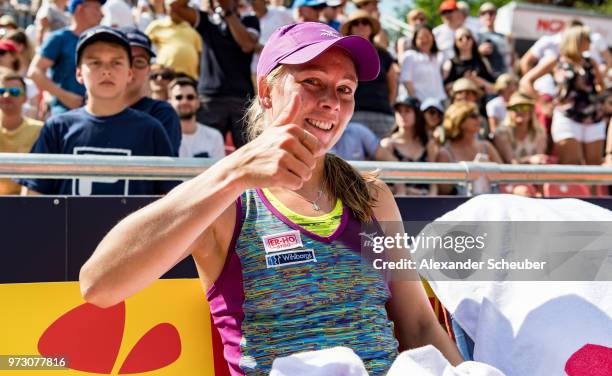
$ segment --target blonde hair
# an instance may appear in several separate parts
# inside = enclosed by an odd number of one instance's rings
[[[338,156],[328,153],[324,159],[324,169],[323,188],[326,193],[332,197],[339,198],[353,213],[360,222],[370,222],[373,217],[373,208],[377,203],[377,196],[376,192],[379,188],[374,184],[378,175],[376,172],[368,172],[360,173],[347,162]],[[245,116],[247,139],[251,141],[260,135],[265,127],[264,111],[257,97],[254,97],[248,107]],[[264,78],[266,85],[273,86],[288,72],[282,64]]]
[[[590,31],[587,27],[581,26],[573,26],[568,28],[564,31],[560,45],[560,54],[574,61],[580,61],[582,57],[580,50],[581,44],[583,40],[590,40]]]
[[[535,107],[531,104],[531,116],[529,120],[528,127],[528,135],[531,141],[535,139],[539,133],[544,132],[544,129],[537,117],[535,111]],[[515,141],[515,136],[514,134],[516,130],[516,124],[513,122],[511,114],[512,110],[508,109],[506,116],[503,123],[506,126],[512,131],[510,133],[509,131],[511,143],[514,145]]]
[[[478,113],[478,108],[475,103],[467,102],[455,102],[446,110],[443,122],[443,128],[444,128],[446,137],[451,141],[459,139],[463,137],[463,132],[461,126],[468,116],[473,113]]]

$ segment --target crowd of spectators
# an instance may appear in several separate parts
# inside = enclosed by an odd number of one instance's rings
[[[274,29],[295,22],[325,22],[343,35],[358,35],[370,41],[377,49],[382,68],[376,80],[360,83],[355,94],[355,114],[333,152],[348,160],[371,160],[413,162],[490,162],[516,164],[612,164],[612,55],[605,39],[575,19],[560,33],[540,38],[522,57],[518,56],[509,37],[495,31],[496,6],[485,2],[478,10],[478,18],[471,17],[468,3],[444,0],[438,10],[443,23],[433,28],[422,9],[411,9],[406,15],[407,27],[396,43],[390,44],[375,0],[294,0],[291,9],[281,0],[205,0],[197,4],[181,0],[43,0],[32,23],[22,30],[10,11],[0,17],[0,152],[31,152],[79,154],[158,155],[219,158],[248,141],[245,134],[245,111],[257,92],[257,58]],[[124,90],[116,93],[125,105],[117,121],[112,114],[86,112],[101,94],[85,73],[90,67],[75,57],[84,35],[99,24],[120,32],[129,42],[131,73]],[[114,181],[39,183],[35,180],[10,181],[0,179],[0,194],[34,193],[63,194],[132,194],[128,184]],[[96,126],[108,123],[126,128],[141,114],[164,131],[163,147],[143,148],[111,140],[101,142]],[[394,184],[393,188],[396,195],[467,194],[463,185]],[[492,188],[487,184],[475,185],[472,192],[486,192]],[[128,130],[107,135],[121,139],[132,133]],[[516,190],[538,195],[542,187]]]

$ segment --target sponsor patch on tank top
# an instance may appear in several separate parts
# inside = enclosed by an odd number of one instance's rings
[[[301,235],[299,231],[295,230],[275,234],[262,236],[263,241],[265,250],[267,254],[270,253],[279,252],[291,249],[298,248],[303,246],[301,239]]]
[[[266,254],[266,264],[267,268],[279,267],[288,265],[305,263],[310,262],[317,262],[314,250],[312,249],[299,249],[289,251]]]

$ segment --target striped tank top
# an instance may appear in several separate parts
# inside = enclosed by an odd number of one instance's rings
[[[384,276],[362,261],[360,243],[361,224],[347,207],[343,207],[340,225],[327,237],[316,235],[291,221],[275,208],[260,190],[247,190],[237,201],[238,210],[234,234],[222,273],[207,293],[213,320],[222,338],[224,353],[232,375],[268,375],[274,359],[298,352],[316,350],[337,346],[349,347],[361,357],[370,375],[384,375],[397,355],[398,344],[394,336],[392,322],[388,319],[385,304],[390,296]]]

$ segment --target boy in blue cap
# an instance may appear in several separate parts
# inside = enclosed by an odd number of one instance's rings
[[[158,100],[148,97],[149,89],[150,59],[156,56],[153,50],[151,41],[146,34],[134,27],[124,27],[119,29],[126,35],[131,47],[133,79],[128,85],[125,95],[126,104],[133,109],[146,113],[158,120],[162,125],[167,133],[172,145],[174,156],[178,156],[182,136],[180,124],[180,120],[176,112],[168,102]]]
[[[72,17],[71,24],[50,34],[45,41],[31,63],[28,75],[40,89],[49,92],[53,97],[51,105],[51,114],[55,115],[82,106],[85,89],[75,78],[75,54],[77,42],[81,33],[86,30],[98,25],[102,18],[101,6],[107,0],[69,0],[68,9]],[[50,71],[50,77],[46,72]]]
[[[46,122],[31,152],[42,153],[89,155],[148,156],[172,156],[172,149],[169,139],[161,124],[151,116],[126,107],[124,96],[126,88],[133,75],[131,65],[132,58],[130,45],[124,33],[106,26],[101,26],[84,31],[79,39],[76,49],[76,75],[78,82],[85,86],[88,100],[85,106],[53,117]],[[65,180],[43,179],[27,179],[18,182],[27,188],[22,193],[37,193],[57,195],[146,195],[166,193],[172,188],[173,183],[154,181],[134,181],[114,179],[81,179]]]

